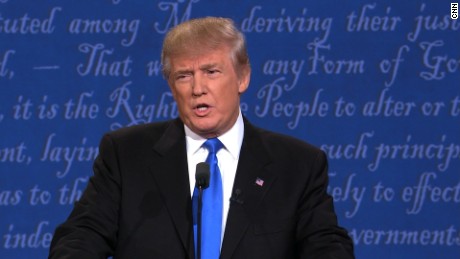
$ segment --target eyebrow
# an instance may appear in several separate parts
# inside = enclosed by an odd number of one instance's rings
[[[201,66],[200,65],[200,70],[207,70],[211,68],[214,68],[219,66],[218,63],[208,63],[210,64],[205,64]]]
[[[194,70],[190,69],[184,68],[186,69],[180,69],[176,71],[173,72],[172,75],[176,75],[190,73]]]
[[[178,75],[182,74],[193,73],[193,69],[191,68],[182,68],[175,71],[171,74],[174,75]],[[210,63],[208,64],[204,64],[199,67],[199,70],[204,71],[204,70],[208,70],[212,68],[219,67],[219,64],[217,63]]]

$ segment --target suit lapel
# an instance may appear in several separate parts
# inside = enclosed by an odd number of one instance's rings
[[[275,179],[275,175],[269,171],[269,165],[271,161],[270,157],[261,140],[256,129],[245,120],[245,133],[241,149],[239,162],[234,183],[233,190],[234,196],[239,193],[238,197],[231,203],[224,236],[221,252],[221,259],[231,258],[234,251],[251,223],[256,222],[258,218],[254,218],[257,214],[258,206]]]
[[[238,189],[240,193],[236,201],[231,202],[221,253],[221,258],[226,259],[230,258],[250,225],[258,220],[255,216],[261,201],[275,179],[275,175],[269,170],[271,159],[256,129],[245,120],[245,134],[240,154],[240,158],[233,187],[233,194]],[[176,227],[177,232],[187,253],[189,258],[194,258],[194,253],[191,200],[186,151],[185,135],[182,122],[178,119],[170,124],[163,135],[153,148],[156,154],[152,159],[151,171],[170,215]],[[257,179],[261,180],[256,184]]]
[[[182,242],[184,248],[188,253],[189,258],[193,258],[194,254],[191,200],[187,161],[186,151],[185,134],[183,129],[183,125],[178,118],[170,124],[161,138],[153,148],[157,155],[153,158],[151,171],[157,184],[170,215],[176,227],[176,230]]]

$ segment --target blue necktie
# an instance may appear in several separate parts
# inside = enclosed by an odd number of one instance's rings
[[[218,165],[216,154],[224,145],[216,138],[213,138],[208,140],[202,145],[210,151],[206,160],[210,167],[210,182],[209,187],[203,190],[203,199],[201,231],[201,259],[218,259],[220,255],[221,234],[222,228],[223,195],[221,174]],[[197,209],[198,189],[195,188],[193,196],[193,214],[194,226],[195,248],[197,252]]]

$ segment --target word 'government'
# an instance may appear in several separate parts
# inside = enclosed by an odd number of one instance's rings
[[[452,225],[445,229],[434,230],[428,229],[416,230],[388,229],[390,230],[379,229],[373,230],[375,229],[350,229],[349,234],[354,241],[355,245],[406,245],[404,246],[413,245],[418,245],[425,246],[430,245],[453,246],[460,246],[460,231]]]

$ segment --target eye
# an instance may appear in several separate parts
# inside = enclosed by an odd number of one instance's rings
[[[176,74],[175,80],[178,81],[185,81],[189,79],[191,75],[192,74],[186,73],[182,73],[177,75]]]
[[[207,72],[207,74],[211,76],[215,76],[219,74],[221,72],[217,69],[208,69]]]

